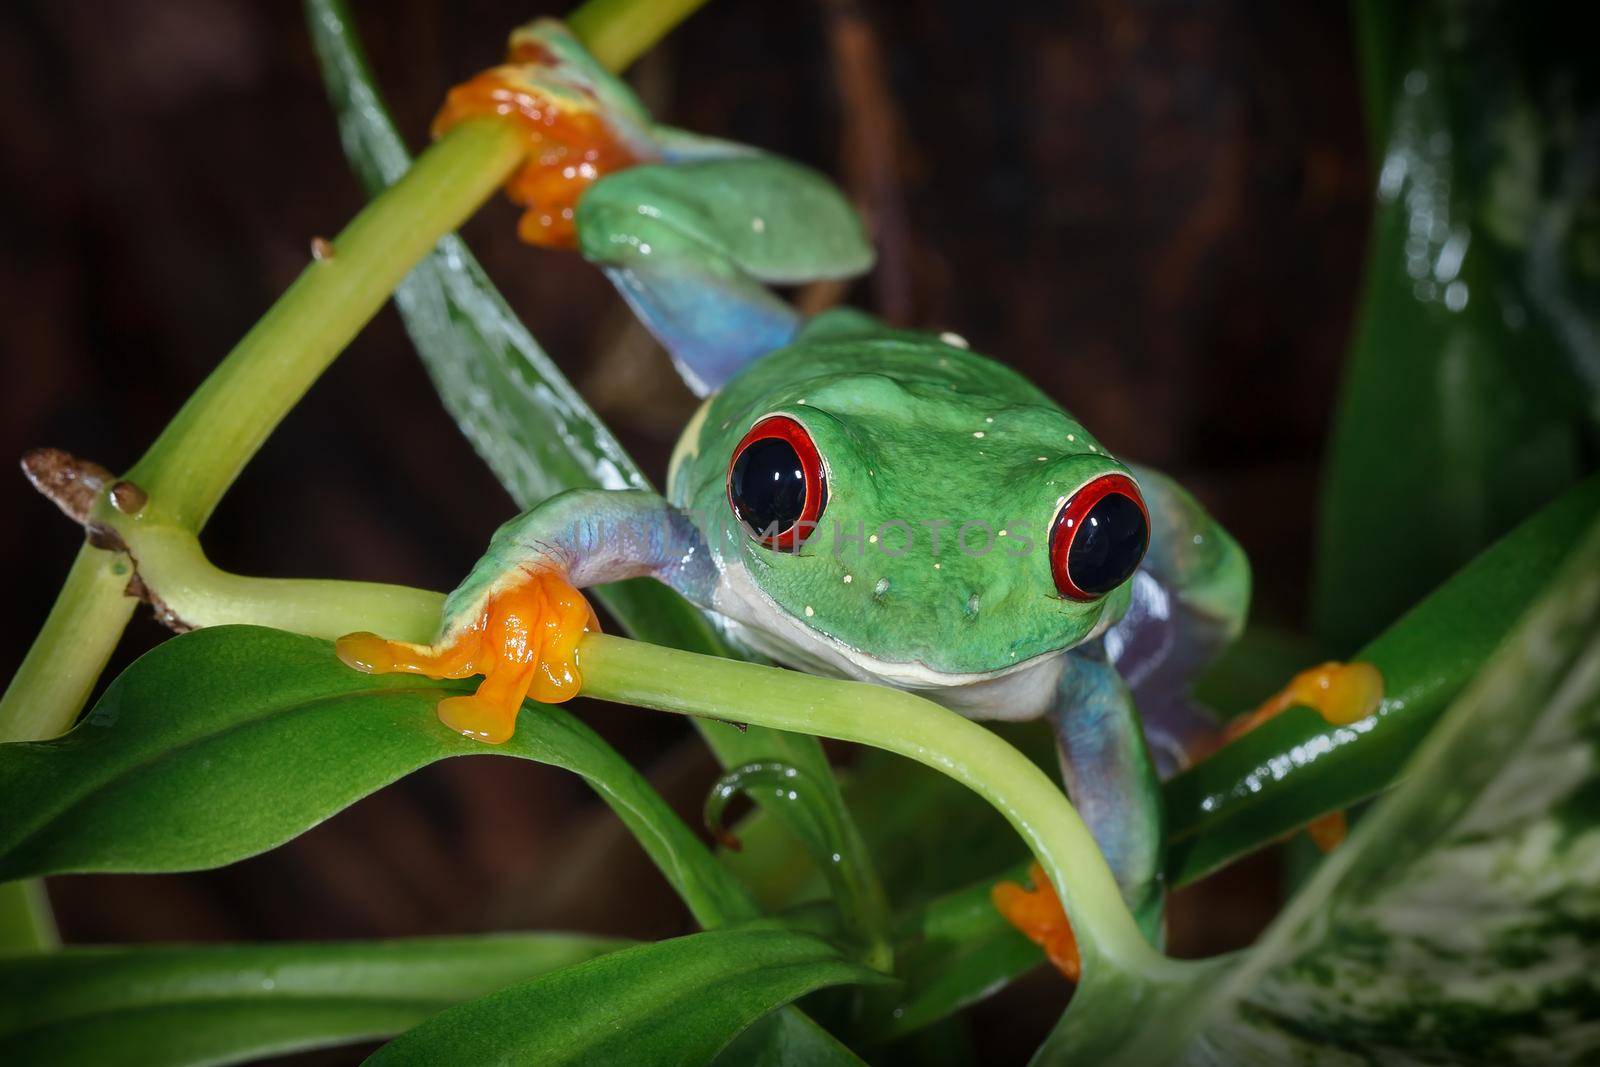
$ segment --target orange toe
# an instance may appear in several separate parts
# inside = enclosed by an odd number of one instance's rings
[[[1228,723],[1224,732],[1225,739],[1231,741],[1247,733],[1291,707],[1304,706],[1313,708],[1331,725],[1347,725],[1367,718],[1378,710],[1384,693],[1384,681],[1378,669],[1371,664],[1330,661],[1297,674],[1284,688],[1253,711]],[[1348,831],[1348,821],[1343,811],[1335,811],[1306,825],[1307,833],[1322,852],[1329,852],[1343,841]]]
[[[1377,711],[1383,697],[1384,685],[1381,673],[1371,664],[1359,662],[1345,663],[1330,661],[1299,673],[1279,692],[1265,701],[1252,712],[1229,722],[1225,730],[1228,741],[1239,737],[1291,707],[1304,706],[1313,708],[1330,724],[1347,725],[1368,717]]]
[[[418,673],[437,678],[459,678],[481,673],[484,677],[474,694],[441,699],[437,709],[442,722],[463,735],[489,743],[504,743],[513,735],[517,714],[528,695],[545,704],[569,700],[582,687],[576,647],[585,632],[600,628],[591,607],[579,591],[552,569],[527,570],[491,595],[473,625],[457,629],[446,644],[427,646],[388,641],[369,633],[348,634],[336,643],[337,654],[347,665],[368,673]]]
[[[1052,964],[1069,980],[1076,982],[1081,974],[1081,961],[1076,941],[1064,909],[1041,865],[1035,861],[1030,868],[1031,890],[1011,881],[998,882],[991,891],[991,899],[1002,916],[1028,938],[1043,948]]]

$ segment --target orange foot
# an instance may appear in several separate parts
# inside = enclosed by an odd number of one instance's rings
[[[454,627],[434,646],[389,641],[371,633],[351,633],[336,641],[336,652],[344,663],[366,673],[416,673],[435,678],[464,678],[478,673],[485,676],[474,695],[441,699],[437,709],[441,722],[464,735],[496,745],[510,739],[522,701],[529,696],[543,703],[558,703],[574,697],[582,684],[575,649],[585,630],[599,630],[595,614],[583,595],[553,570],[536,570],[491,594],[477,618],[469,625]]]
[[[1297,674],[1286,687],[1250,713],[1228,723],[1224,732],[1225,740],[1234,740],[1293,706],[1313,707],[1329,724],[1346,725],[1366,718],[1377,710],[1383,696],[1384,680],[1375,666],[1361,662],[1347,664],[1331,661]],[[1336,811],[1315,820],[1306,826],[1307,833],[1321,851],[1328,852],[1344,840],[1348,825],[1344,812]]]
[[[571,36],[558,25],[544,20],[513,33],[507,62],[452,88],[432,127],[436,138],[463,121],[484,116],[504,116],[519,122],[527,143],[527,159],[505,186],[509,198],[525,210],[517,229],[522,240],[533,245],[569,250],[577,247],[574,206],[590,185],[607,174],[660,156],[652,139],[636,117],[608,104],[595,87],[591,75],[560,54],[559,45]]]
[[[1001,915],[1027,937],[1043,948],[1052,964],[1068,979],[1075,982],[1079,979],[1081,966],[1077,944],[1063,906],[1039,863],[1034,861],[1030,869],[1030,880],[1034,888],[1028,889],[1014,882],[1004,881],[996,884],[991,890],[991,899]]]

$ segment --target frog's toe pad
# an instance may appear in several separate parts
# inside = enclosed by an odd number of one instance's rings
[[[991,899],[1002,916],[1028,938],[1043,948],[1052,964],[1069,980],[1076,982],[1081,974],[1081,963],[1076,940],[1062,905],[1040,864],[1035,861],[1030,870],[1031,889],[1009,881],[997,883],[991,891]]]
[[[1369,717],[1379,709],[1384,693],[1384,681],[1379,669],[1369,663],[1359,662],[1345,663],[1330,661],[1299,673],[1281,690],[1250,713],[1233,720],[1225,727],[1224,740],[1232,741],[1293,706],[1305,706],[1314,709],[1331,725],[1348,725]]]
[[[513,736],[518,707],[507,708],[503,705],[474,694],[445,698],[437,704],[437,715],[444,725],[465,736],[491,744],[502,744]]]
[[[1305,673],[1313,676],[1304,682],[1304,692],[1298,693],[1329,722],[1336,725],[1346,725],[1365,719],[1377,711],[1384,693],[1384,680],[1378,669],[1369,663],[1355,662],[1351,663],[1328,663]]]

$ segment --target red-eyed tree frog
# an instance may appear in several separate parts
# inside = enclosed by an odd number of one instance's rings
[[[838,309],[807,320],[766,287],[861,274],[873,259],[854,211],[822,176],[768,154],[664,128],[557,23],[542,20],[514,34],[509,61],[452,91],[438,127],[488,113],[520,117],[532,141],[528,164],[507,188],[527,208],[519,232],[531,242],[575,249],[602,268],[704,400],[673,453],[666,492],[573,490],[551,498],[506,523],[446,605],[437,640],[423,647],[356,633],[339,641],[339,655],[360,670],[485,677],[474,695],[443,699],[438,714],[451,728],[493,744],[509,738],[525,696],[548,702],[571,698],[582,684],[575,647],[594,617],[579,588],[650,575],[710,613],[735,641],[792,667],[912,690],[975,719],[1047,718],[1057,736],[1067,792],[1101,846],[1129,906],[1153,941],[1160,937],[1162,824],[1157,769],[1182,765],[1206,732],[1188,697],[1188,681],[1240,631],[1249,599],[1250,569],[1236,542],[1165,475],[1121,460],[1052,398],[956,336],[893,330],[860,313]],[[996,902],[1069,973],[1076,956],[1058,902],[1045,884],[1000,889]],[[1332,664],[1323,672],[1345,709],[1375,701],[1370,681]]]

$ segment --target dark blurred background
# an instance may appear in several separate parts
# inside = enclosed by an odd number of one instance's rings
[[[953,330],[1032,377],[1121,454],[1165,468],[1194,490],[1244,544],[1257,569],[1257,622],[1303,622],[1319,460],[1358,281],[1371,187],[1345,6],[1104,0],[1065,4],[914,0],[776,4],[719,0],[697,15],[635,70],[639,89],[665,121],[769,148],[837,175],[867,212],[883,254],[879,269],[845,298],[907,325]],[[0,13],[0,227],[0,456],[48,443],[123,470],[306,262],[310,238],[335,232],[363,203],[344,162],[296,4],[221,0],[54,3],[33,0]],[[64,936],[73,941],[362,937],[524,926],[582,928],[651,938],[687,931],[690,921],[618,825],[575,778],[514,760],[438,764],[363,802],[277,852],[218,871],[185,876],[59,878],[50,884]],[[203,537],[218,564],[245,573],[361,578],[449,589],[512,506],[441,408],[392,310],[386,308],[289,418],[230,493]],[[694,403],[660,352],[639,339],[603,278],[576,259],[519,246],[509,205],[496,201],[468,226],[465,236],[533,331],[655,478]],[[445,88],[499,58],[505,33],[543,4],[405,0],[351,5],[402,130],[419,146]],[[47,611],[80,538],[17,474],[0,485],[0,546],[8,563],[0,674],[9,677]],[[579,711],[691,815],[716,772],[690,729],[677,718],[580,702]],[[1271,904],[1270,866],[1225,874],[1178,911],[1177,949],[1202,953],[1248,941]],[[1065,988],[1045,973],[1008,992],[988,1013],[1036,1010],[1042,1028]],[[114,668],[165,636],[141,610]],[[1031,1029],[1006,1027],[1019,1051],[1031,1047]]]

